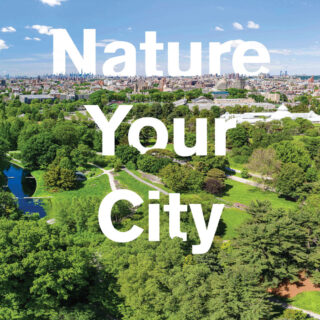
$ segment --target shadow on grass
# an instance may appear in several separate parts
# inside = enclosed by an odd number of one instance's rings
[[[225,222],[221,219],[220,220],[217,228],[216,235],[221,237],[221,238],[226,234],[227,226]]]

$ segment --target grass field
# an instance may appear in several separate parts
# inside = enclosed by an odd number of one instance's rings
[[[298,294],[297,296],[290,300],[290,304],[291,304],[296,307],[300,308],[317,313],[320,313],[320,292],[318,291],[309,291],[311,292],[306,292]]]
[[[266,200],[270,201],[273,207],[276,208],[294,209],[298,206],[295,202],[286,200],[286,199],[278,197],[276,193],[268,191],[264,191],[258,188],[247,185],[233,180],[228,179],[226,180],[227,190],[225,194],[222,199],[235,203],[236,202],[246,205],[250,205],[251,201],[255,200],[259,200],[261,201]]]
[[[222,220],[225,225],[225,228],[221,237],[226,240],[229,240],[235,238],[237,234],[236,229],[242,225],[246,220],[250,219],[250,215],[244,211],[238,209],[232,208],[225,208],[222,214]],[[116,176],[116,180],[119,181],[122,188],[126,188],[132,190],[136,192],[146,201],[148,200],[148,192],[153,189],[146,185],[136,180],[124,171],[120,171]],[[181,200],[183,203],[183,198],[188,198],[188,196],[194,198],[197,196],[192,194],[188,195],[183,194]],[[205,195],[200,192],[198,202],[201,203],[201,196]],[[212,195],[206,194],[206,197],[212,197]],[[137,176],[139,172],[133,171]],[[217,202],[213,200],[213,203]]]
[[[230,168],[242,171],[243,169],[244,167],[245,169],[245,164],[240,164],[235,162],[231,156],[228,156],[228,159],[230,164]]]
[[[138,181],[124,171],[120,171],[122,172],[117,173],[115,177],[116,180],[120,182],[121,188],[128,189],[133,191],[140,195],[144,201],[148,201],[148,192],[151,191],[156,190]]]
[[[37,186],[33,197],[51,197],[55,199],[71,199],[75,197],[82,198],[92,196],[96,196],[102,200],[105,195],[111,191],[109,181],[107,175],[103,175],[97,178],[87,179],[89,180],[84,181],[82,187],[76,190],[67,191],[51,192],[46,189],[43,177],[45,172],[41,170],[38,170],[31,173],[36,179]],[[54,209],[50,204],[50,199],[45,199],[45,209],[47,213],[47,218],[54,218]]]
[[[244,211],[234,208],[225,208],[223,211],[221,219],[224,223],[226,226],[226,228],[221,236],[224,240],[230,240],[236,237],[237,233],[236,229],[240,227],[243,223],[251,218],[250,214]]]
[[[173,191],[169,189],[169,188],[162,184],[156,183],[147,179],[148,178],[143,177],[141,173],[137,170],[129,170],[133,173],[139,177],[143,180],[152,184],[168,192],[169,193],[173,193]]]

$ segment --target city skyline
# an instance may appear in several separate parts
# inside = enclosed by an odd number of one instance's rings
[[[83,29],[92,28],[97,30],[97,73],[101,75],[102,65],[107,58],[103,51],[104,45],[114,40],[129,41],[137,47],[137,75],[143,75],[144,67],[144,54],[139,49],[139,43],[144,41],[145,31],[157,31],[158,41],[165,43],[165,50],[158,55],[159,68],[166,70],[166,43],[170,41],[179,41],[181,46],[181,68],[189,66],[189,42],[198,41],[203,43],[204,58],[203,63],[205,68],[207,61],[205,53],[209,42],[214,41],[223,42],[231,40],[258,41],[267,47],[271,55],[270,74],[276,74],[286,70],[291,74],[320,74],[320,37],[317,32],[320,26],[317,16],[320,8],[320,4],[310,0],[285,0],[264,2],[262,6],[251,0],[241,3],[234,1],[204,1],[198,2],[174,0],[152,3],[145,1],[110,1],[95,1],[95,8],[89,1],[79,0],[34,0],[22,1],[13,0],[0,3],[1,20],[0,29],[0,77],[6,74],[15,75],[52,74],[52,28],[66,28],[78,48],[82,52]],[[222,60],[222,73],[232,73],[231,54],[225,54]],[[68,72],[74,72],[70,62]]]

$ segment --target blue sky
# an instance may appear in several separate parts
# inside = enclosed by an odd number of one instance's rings
[[[187,66],[189,41],[201,41],[203,45],[203,60],[206,65],[208,42],[213,41],[221,42],[238,39],[262,42],[269,49],[271,56],[270,70],[272,74],[277,74],[286,68],[290,74],[320,74],[320,1],[316,0],[205,0],[165,0],[159,1],[131,0],[0,0],[0,76],[4,74],[17,75],[30,75],[52,73],[52,38],[49,28],[66,28],[79,49],[82,49],[82,35],[84,27],[97,29],[97,42],[101,44],[97,48],[97,73],[102,73],[102,64],[109,56],[104,54],[102,44],[113,39],[132,42],[137,48],[137,69],[139,74],[143,72],[144,55],[139,49],[139,43],[144,41],[144,31],[157,31],[158,41],[166,43],[170,41],[179,41],[181,46],[181,66]],[[222,72],[232,72],[231,55],[224,55]],[[159,54],[159,67],[166,68],[166,52]]]

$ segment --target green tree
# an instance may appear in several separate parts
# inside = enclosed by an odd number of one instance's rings
[[[271,204],[267,202],[252,205],[249,211],[253,214],[253,218],[244,224],[238,231],[238,238],[232,246],[232,250],[224,252],[222,259],[226,265],[246,265],[252,267],[257,273],[257,277],[266,288],[275,288],[285,280],[297,281],[300,271],[304,269],[307,265],[308,256],[306,248],[307,234],[297,221],[295,213],[287,212],[282,209],[272,209]]]
[[[76,177],[74,170],[69,170],[71,169],[64,168],[57,164],[53,163],[48,168],[44,175],[44,179],[46,186],[52,188],[56,188],[65,190],[69,190],[73,189],[77,186],[77,182]]]
[[[227,144],[233,148],[236,147],[241,147],[248,144],[249,135],[248,134],[247,130],[241,125],[239,125],[235,128],[231,129],[227,131]]]
[[[160,175],[164,183],[171,189],[177,192],[196,192],[201,190],[203,182],[203,175],[199,172],[189,167],[185,166],[181,166],[177,164],[170,164],[164,168],[160,170]]]
[[[206,180],[209,179],[214,179],[219,181],[224,184],[225,184],[226,175],[225,172],[216,168],[212,168],[214,169],[209,170],[206,176]]]
[[[18,208],[18,205],[16,200],[12,194],[8,192],[4,191],[0,191],[0,217],[6,218],[8,219],[15,220],[20,219],[23,215],[22,211]]]
[[[272,176],[276,173],[277,173],[281,166],[281,161],[277,160],[276,158],[276,154],[275,150],[271,148],[266,148],[268,149],[258,149],[254,150],[250,158],[247,166],[249,170],[259,173],[262,175],[267,176]]]
[[[284,163],[295,163],[300,166],[303,170],[305,170],[311,165],[311,161],[310,156],[306,149],[305,148],[303,143],[288,141],[282,141],[282,142],[274,144],[271,146],[275,149],[277,157],[280,160]]]
[[[95,155],[95,152],[91,150],[88,146],[83,144],[79,144],[79,146],[71,152],[71,157],[73,162],[78,166],[85,166],[89,163],[88,162],[92,160]]]
[[[131,146],[127,145],[120,145],[116,147],[116,151],[115,152],[116,156],[120,159],[123,164],[125,164],[131,161],[135,163],[137,162],[137,159],[140,153],[137,149]]]
[[[40,169],[38,168],[44,169],[55,159],[56,155],[56,151],[58,147],[54,142],[54,139],[51,133],[45,132],[47,133],[40,133],[33,136],[28,139],[24,143],[21,147],[21,156],[23,161],[28,168],[33,169]]]
[[[214,273],[209,277],[210,293],[208,301],[208,309],[211,316],[210,318],[216,320],[227,320],[264,319],[272,319],[273,309],[273,304],[268,298],[270,297],[263,287],[260,286],[259,280],[259,276],[252,266],[235,265],[231,267],[227,267],[222,274]]]
[[[166,158],[156,157],[149,154],[143,154],[145,155],[140,155],[138,158],[137,165],[140,170],[146,172],[155,174],[157,173],[163,168],[169,164],[173,162],[170,158]]]
[[[297,164],[293,163],[285,163],[281,168],[275,179],[276,191],[281,195],[295,199],[299,197],[299,188],[302,187],[306,180],[306,177],[304,171]]]
[[[43,320],[53,319],[105,319],[112,314],[113,303],[108,298],[108,277],[102,269],[97,267],[94,262],[97,258],[75,238],[59,226],[49,225],[44,221],[11,221],[4,219],[0,219],[0,250],[1,254],[0,265],[1,278],[0,283],[0,318],[7,320],[17,319],[30,320],[36,319]],[[104,290],[106,295],[102,298],[101,294]],[[65,318],[62,315],[69,315]]]

